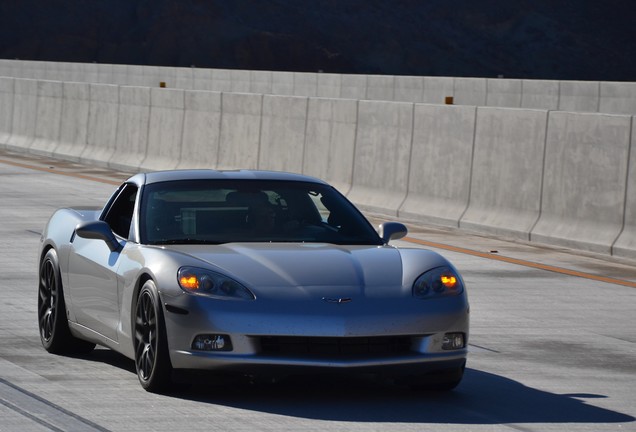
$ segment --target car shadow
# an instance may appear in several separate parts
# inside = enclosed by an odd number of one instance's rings
[[[501,376],[473,369],[467,369],[463,381],[457,389],[448,393],[416,392],[390,383],[358,377],[309,376],[291,377],[275,384],[256,384],[239,381],[229,382],[225,380],[214,382],[214,377],[202,380],[187,389],[171,393],[171,396],[206,403],[300,418],[333,421],[359,422],[434,423],[467,424],[551,423],[627,423],[636,421],[632,416],[588,404],[586,400],[606,397],[602,395],[586,394],[556,394],[528,387],[521,383]]]
[[[94,350],[87,354],[83,354],[69,355],[69,357],[95,362],[107,364],[129,372],[136,376],[135,362],[121,354],[120,354],[107,348],[97,346]]]
[[[627,423],[636,421],[633,416],[592,405],[591,400],[607,398],[603,395],[586,393],[558,394],[532,388],[512,379],[467,367],[462,383],[453,391],[444,393],[412,391],[402,386],[365,376],[335,375],[309,375],[291,376],[276,382],[255,382],[248,377],[195,372],[177,377],[179,382],[163,396],[266,413],[317,420],[357,422],[480,424],[543,423]],[[107,349],[98,349],[83,359],[104,363],[127,371],[136,379],[134,361]]]

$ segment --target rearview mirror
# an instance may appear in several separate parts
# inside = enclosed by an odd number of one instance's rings
[[[384,242],[388,244],[390,240],[396,240],[405,237],[408,231],[405,225],[401,223],[395,222],[386,222],[381,224],[378,228],[378,233]]]
[[[90,221],[88,222],[82,222],[76,226],[75,233],[80,237],[88,239],[98,239],[104,241],[112,252],[120,251],[121,247],[110,227],[105,221]]]

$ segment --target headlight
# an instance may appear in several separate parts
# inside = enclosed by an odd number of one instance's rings
[[[182,267],[178,272],[177,279],[180,287],[187,292],[199,295],[203,295],[225,299],[235,299],[254,300],[255,296],[251,291],[238,282],[221,274],[207,270],[193,267]]]
[[[449,267],[444,266],[433,269],[423,274],[417,278],[413,285],[413,294],[416,298],[427,299],[452,296],[458,295],[462,293],[464,289],[462,281],[458,273]]]

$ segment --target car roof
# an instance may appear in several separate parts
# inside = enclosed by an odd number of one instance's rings
[[[187,180],[266,180],[287,181],[308,182],[326,184],[326,182],[312,177],[299,174],[284,172],[256,170],[222,170],[200,169],[193,169],[191,170],[176,170],[151,172],[138,174],[128,179],[127,182],[135,183],[139,185],[163,182]]]

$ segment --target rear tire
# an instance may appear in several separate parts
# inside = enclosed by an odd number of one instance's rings
[[[142,387],[149,392],[159,392],[165,390],[171,382],[172,367],[170,362],[165,327],[162,310],[155,285],[151,279],[144,283],[139,294],[135,309],[134,338],[135,362],[137,374]]]
[[[48,352],[56,354],[85,354],[94,350],[95,344],[77,338],[72,335],[68,326],[62,284],[57,255],[54,249],[49,249],[41,262],[39,276],[38,301],[38,323],[41,341],[43,346]]]

